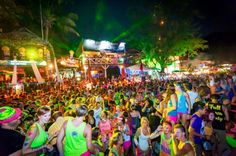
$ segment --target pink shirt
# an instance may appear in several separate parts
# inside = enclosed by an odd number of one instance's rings
[[[106,142],[109,138],[107,138],[112,136],[112,131],[111,133],[112,128],[110,120],[106,119],[108,120],[104,121],[100,120],[99,124],[98,128],[99,127],[102,138],[102,142]]]

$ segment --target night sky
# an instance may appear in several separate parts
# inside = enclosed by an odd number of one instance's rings
[[[123,32],[132,29],[132,26],[136,24],[132,22],[131,18],[144,18],[142,17],[134,17],[139,15],[139,14],[143,15],[147,14],[152,6],[160,2],[157,0],[121,0],[117,1],[109,0],[88,0],[84,1],[75,1],[73,7],[67,9],[78,13],[79,17],[78,26],[78,30],[83,38],[91,38],[97,40],[113,40]],[[211,33],[218,32],[236,32],[236,0],[192,0],[191,7],[188,11],[192,11],[193,8],[199,11],[201,18],[194,21],[201,27],[201,35],[205,37]],[[163,3],[169,3],[168,0],[163,0]],[[137,14],[132,11],[134,10],[139,10]]]
[[[236,1],[234,0],[195,0],[195,3],[197,7],[202,14],[205,18],[200,23],[203,29],[202,30],[207,33],[214,32],[236,32]]]

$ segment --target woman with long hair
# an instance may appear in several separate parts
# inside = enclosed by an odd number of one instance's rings
[[[51,116],[51,108],[48,106],[43,106],[37,109],[36,115],[38,119],[37,121],[33,123],[33,124],[29,129],[26,135],[26,137],[25,141],[23,145],[23,155],[31,154],[33,155],[37,155],[39,154],[44,155],[44,154],[47,150],[52,151],[53,149],[52,145],[48,144],[52,138],[56,136],[58,134],[56,134],[49,139],[48,136],[48,135],[45,131],[45,125],[49,120]]]
[[[203,143],[204,152],[206,156],[212,156],[215,151],[214,152],[213,147],[216,148],[214,145],[214,142],[216,142],[216,139],[214,135],[213,134],[213,128],[212,124],[214,120],[215,116],[215,115],[214,111],[213,111],[209,109],[207,109],[205,114],[203,115],[204,125],[204,134],[206,137],[206,138]]]
[[[185,129],[187,130],[188,123],[187,122],[188,116],[190,115],[191,111],[191,105],[189,96],[184,90],[182,83],[178,82],[176,83],[175,84],[175,88],[176,92],[175,90],[178,99],[177,106],[177,110],[178,122],[180,122],[183,126],[184,124]]]
[[[98,125],[98,127],[100,131],[100,133],[102,137],[102,141],[106,146],[107,147],[109,140],[109,139],[112,135],[112,124],[109,118],[108,117],[108,112],[106,111],[102,111],[101,115],[101,119]]]
[[[151,130],[149,126],[149,122],[147,118],[146,117],[142,117],[141,120],[141,127],[138,128],[135,134],[134,138],[134,142],[136,146],[136,152],[137,150],[136,155],[139,156],[150,156],[151,146],[151,142],[150,138]]]
[[[164,109],[163,114],[164,112],[164,117],[167,121],[171,122],[172,126],[176,123],[178,118],[177,117],[177,103],[178,101],[177,96],[175,92],[175,88],[173,84],[169,84],[166,91],[166,98],[165,96],[164,100],[167,105],[168,106]]]
[[[131,142],[130,129],[128,124],[125,120],[127,119],[123,118],[118,124],[118,130],[120,130],[124,139],[123,147],[125,155],[128,155],[128,153],[130,149],[131,145]]]

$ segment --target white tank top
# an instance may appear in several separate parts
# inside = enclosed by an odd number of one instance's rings
[[[149,147],[149,143],[148,142],[149,136],[145,136],[142,131],[142,127],[141,130],[141,134],[139,136],[139,146],[142,151],[147,151]]]

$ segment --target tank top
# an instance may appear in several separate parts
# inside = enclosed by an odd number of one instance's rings
[[[172,140],[171,138],[167,139],[166,138],[163,132],[161,135],[160,151],[160,156],[174,156],[172,141]]]
[[[77,127],[74,126],[71,120],[68,120],[67,126],[66,129],[65,141],[64,148],[64,155],[67,156],[77,156],[82,154],[86,152],[87,152],[88,148],[87,150],[86,138],[84,136],[84,130],[86,126],[86,124],[87,123],[83,122]]]
[[[141,130],[139,137],[139,143],[138,141],[139,146],[142,151],[147,151],[149,147],[148,141],[149,137],[150,136],[145,136],[142,131],[142,127]]]
[[[171,110],[173,111],[168,112],[168,116],[177,116],[177,111],[175,110]],[[167,105],[167,108],[172,107],[173,107],[173,103],[171,99],[172,98],[170,98]]]
[[[36,148],[40,147],[45,144],[48,138],[48,135],[38,123],[35,123],[38,129],[38,134],[34,139],[31,144],[31,148]]]
[[[127,135],[126,133],[128,130],[128,125],[126,123],[124,127],[124,132],[122,132],[122,137],[123,135],[124,142],[129,141],[130,141],[130,135]]]
[[[187,106],[186,97],[184,96],[184,92],[179,93],[181,94],[177,94],[178,99],[177,110],[178,113],[187,113],[188,109]]]

